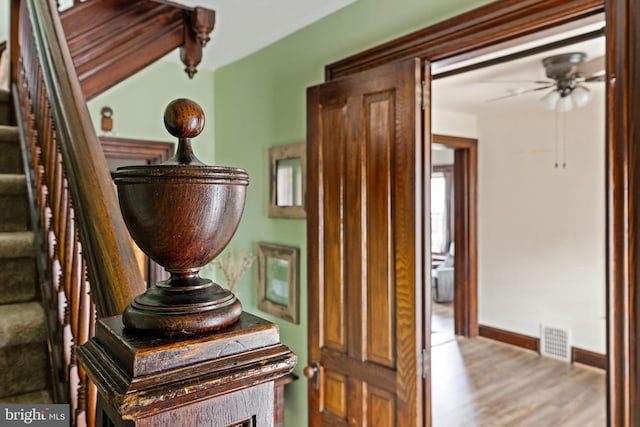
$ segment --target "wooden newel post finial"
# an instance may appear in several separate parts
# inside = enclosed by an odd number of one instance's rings
[[[158,283],[134,299],[123,315],[123,322],[127,329],[162,335],[189,334],[222,329],[236,322],[242,313],[241,302],[231,293],[210,280],[199,277],[199,271],[222,251],[231,239],[239,223],[244,206],[248,175],[243,169],[205,165],[197,159],[192,150],[191,139],[199,135],[204,126],[204,113],[198,104],[188,99],[177,99],[170,103],[165,110],[164,120],[167,130],[180,141],[175,156],[162,165],[129,166],[117,169],[116,181],[122,214],[132,237],[142,250],[171,274],[169,279]]]

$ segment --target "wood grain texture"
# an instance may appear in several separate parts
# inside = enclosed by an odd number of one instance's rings
[[[638,362],[640,347],[638,320],[640,277],[638,267],[640,263],[640,215],[638,203],[640,199],[640,126],[638,119],[640,112],[640,58],[637,47],[640,43],[640,2],[636,0],[609,0],[607,4],[607,78],[608,84],[607,109],[607,143],[608,273],[608,318],[609,426],[623,427],[640,425],[640,384]]]
[[[284,427],[284,419],[285,397],[285,386],[298,379],[298,376],[292,373],[287,374],[282,377],[278,378],[274,381],[274,414],[273,427]]]
[[[605,370],[607,369],[607,358],[605,354],[598,353],[575,347],[571,347],[571,359],[572,363],[579,363]]]
[[[601,427],[606,425],[606,374],[601,370],[567,363],[540,356],[534,352],[480,337],[470,339],[460,338],[432,348],[433,427],[488,426],[507,426],[532,427],[551,426],[574,427]]]
[[[392,194],[393,177],[393,147],[389,142],[394,140],[395,136],[394,120],[396,116],[394,97],[394,91],[383,91],[363,96],[365,133],[359,148],[364,163],[363,170],[366,190],[357,217],[365,218],[366,234],[360,237],[365,240],[366,248],[358,250],[361,255],[365,255],[376,261],[366,263],[366,275],[362,278],[366,285],[366,312],[362,318],[366,323],[361,327],[365,333],[365,359],[390,368],[394,368],[396,349],[394,339],[394,318],[395,306],[394,281],[388,279],[393,275],[394,231],[392,224],[392,199],[386,195]],[[366,216],[361,214],[366,211]]]
[[[465,55],[475,50],[502,42],[507,43],[519,37],[526,36],[545,29],[602,12],[604,7],[604,0],[499,0],[423,29],[380,45],[326,66],[325,75],[327,80],[331,80],[391,62],[417,57],[432,62],[455,56],[459,60],[468,59]]]
[[[151,2],[133,2],[117,0],[83,2],[63,12],[61,16],[61,20],[68,42],[69,49],[86,98],[91,99],[121,81],[129,77],[177,48],[181,47],[181,58],[186,67],[187,74],[192,77],[202,57],[202,49],[208,40],[215,22],[215,12],[202,8],[190,8],[173,3],[157,1]]]
[[[291,372],[295,365],[296,358],[287,347],[281,344],[277,326],[244,312],[238,324],[216,333],[187,336],[180,338],[157,338],[134,334],[125,330],[120,315],[98,321],[95,338],[78,349],[78,356],[82,365],[98,388],[103,407],[111,408],[110,418],[118,414],[116,419],[135,420],[138,425],[174,425],[160,417],[160,424],[144,424],[142,420],[149,420],[161,413],[189,415],[193,420],[202,418],[212,405],[211,401],[234,392],[250,389],[259,384],[266,384],[269,391],[254,397],[254,405],[240,397],[218,401],[222,412],[232,411],[240,405],[248,411],[264,408],[270,411],[267,425],[273,424],[274,380]],[[224,424],[219,420],[211,420],[201,425],[230,425],[233,419]],[[198,402],[203,402],[195,412],[181,412]]]
[[[136,160],[143,164],[160,164],[172,157],[175,151],[175,144],[171,142],[156,141],[106,136],[100,136],[99,140],[106,158]]]
[[[139,164],[160,164],[166,161],[174,155],[175,149],[175,144],[170,142],[131,139],[125,138],[101,136],[99,139],[104,153],[108,163],[114,160],[120,162],[124,160],[128,162]],[[155,284],[159,281],[168,279],[169,275],[163,267],[149,259],[147,256],[141,253],[142,258],[144,262],[144,270],[142,273],[148,286]],[[112,167],[110,171],[112,174],[116,171]],[[140,251],[140,249],[134,248],[134,251]]]
[[[226,247],[236,230],[244,208],[246,189],[249,182],[248,174],[243,169],[215,166],[206,166],[195,157],[190,140],[202,131],[204,124],[204,113],[198,103],[182,98],[171,101],[165,109],[164,120],[166,129],[179,140],[175,156],[160,165],[137,165],[118,168],[115,178],[122,215],[132,238],[147,256],[170,272],[170,278],[149,288],[145,293],[136,297],[123,313],[123,321],[128,328],[155,334],[191,334],[225,328],[238,320],[242,310],[240,303],[232,293],[209,280],[199,277],[199,271]]]
[[[607,108],[607,154],[608,290],[608,316],[609,380],[608,385],[609,409],[607,422],[609,426],[634,426],[639,423],[640,393],[638,393],[638,347],[637,312],[640,281],[637,268],[640,263],[640,254],[637,230],[640,226],[636,200],[639,195],[640,174],[637,170],[640,160],[638,121],[634,119],[640,114],[640,89],[636,77],[640,72],[640,63],[636,47],[640,42],[640,3],[636,0],[578,0],[570,1],[548,0],[506,0],[494,2],[486,6],[369,50],[326,67],[326,79],[332,79],[417,54],[427,60],[455,60],[474,57],[474,49],[500,43],[514,44],[521,37],[532,39],[537,31],[603,12],[607,11],[607,77],[608,85]]]
[[[98,141],[81,91],[69,56],[63,32],[53,2],[28,1],[24,10],[27,15],[22,18],[21,26],[34,25],[33,33],[40,35],[31,41],[21,37],[21,52],[26,62],[27,48],[32,42],[39,52],[48,52],[48,58],[40,62],[53,120],[56,124],[57,136],[55,141],[60,145],[60,156],[65,165],[69,190],[73,199],[78,232],[81,238],[83,252],[92,285],[92,294],[99,316],[107,316],[121,313],[137,293],[144,291],[144,284],[128,241],[128,233],[124,226],[105,160]],[[49,162],[50,170],[55,171],[54,162]]]
[[[310,361],[317,361],[321,364],[320,390],[310,387],[310,425],[362,425],[377,416],[403,426],[422,425],[422,382],[418,371],[422,341],[422,239],[422,151],[419,114],[421,70],[418,61],[406,61],[337,82],[308,89],[309,124],[308,128],[309,220],[310,311],[309,342]],[[332,417],[321,411],[332,408]]]
[[[479,335],[482,337],[489,338],[498,341],[534,351],[539,353],[540,349],[540,342],[539,338],[517,333],[502,329],[481,325],[479,327]]]

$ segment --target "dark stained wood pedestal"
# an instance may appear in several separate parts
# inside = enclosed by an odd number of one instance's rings
[[[145,336],[125,330],[120,316],[103,319],[97,323],[95,337],[78,349],[78,356],[81,364],[97,387],[99,392],[96,425],[101,427],[118,426],[209,426],[214,427],[259,426],[272,426],[274,421],[274,381],[291,372],[296,364],[296,356],[285,346],[281,344],[277,326],[250,314],[244,312],[237,323],[225,329],[211,333],[187,336],[161,337]]]

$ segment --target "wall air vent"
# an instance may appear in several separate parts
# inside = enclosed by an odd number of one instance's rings
[[[570,334],[568,329],[545,325],[541,325],[541,342],[540,351],[542,355],[570,362],[571,360],[571,355]]]

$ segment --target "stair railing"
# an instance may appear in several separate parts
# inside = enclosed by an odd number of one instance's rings
[[[107,164],[91,120],[66,42],[54,0],[12,0],[12,84],[16,114],[28,152],[26,156],[32,181],[30,189],[40,211],[32,215],[33,229],[37,230],[46,259],[39,263],[39,269],[44,275],[41,291],[45,305],[50,333],[50,350],[54,370],[52,380],[57,401],[70,401],[72,425],[94,425],[96,391],[76,362],[76,349],[91,337],[96,316],[104,317],[120,314],[133,298],[145,290],[145,285],[137,264],[120,212]]]

